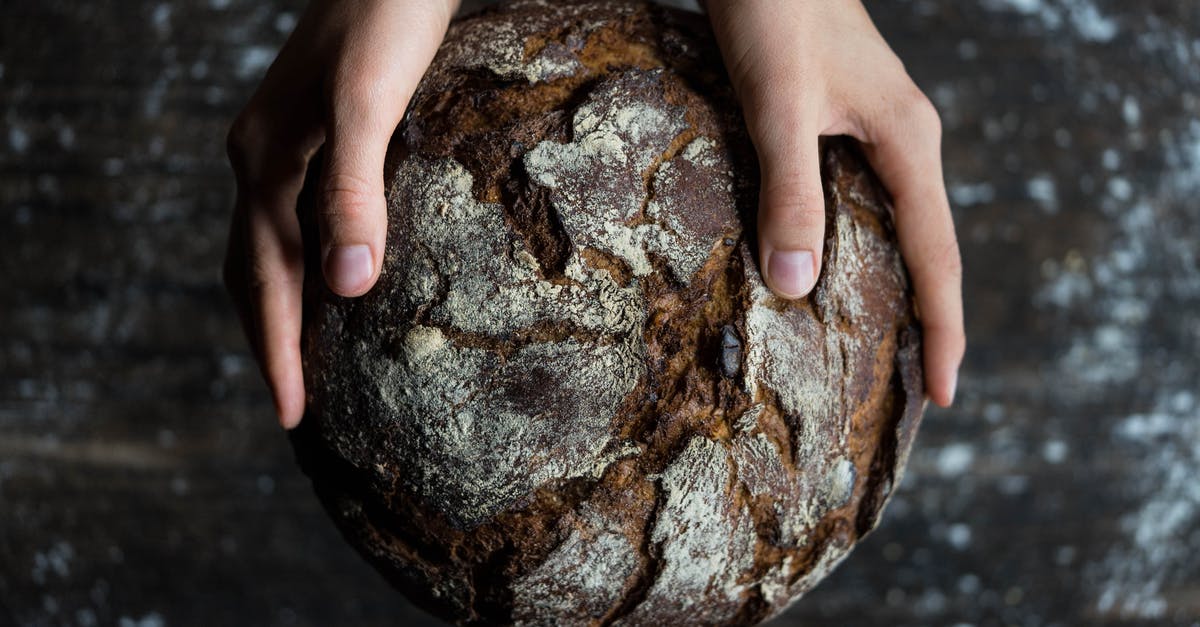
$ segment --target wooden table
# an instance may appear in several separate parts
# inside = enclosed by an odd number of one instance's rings
[[[1152,0],[876,0],[869,6],[881,29],[944,114],[946,174],[964,251],[969,348],[956,408],[928,413],[906,480],[880,528],[838,571],[776,624],[1200,625],[1200,209],[1200,2]],[[13,0],[0,9],[0,277],[0,625],[430,625],[343,543],[297,470],[218,279],[233,185],[222,151],[227,123],[247,98],[302,9],[299,1],[208,0],[204,2]]]

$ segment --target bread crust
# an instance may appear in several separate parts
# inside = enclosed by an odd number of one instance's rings
[[[707,26],[699,16],[639,2],[543,2],[510,1],[454,22],[391,145],[388,162],[388,248],[378,286],[359,300],[335,297],[314,272],[306,280],[303,346],[309,410],[292,437],[299,462],[346,538],[406,595],[443,618],[465,624],[748,624],[769,618],[817,583],[875,524],[902,471],[923,409],[920,334],[906,271],[896,247],[889,200],[852,142],[836,138],[820,144],[828,220],[822,272],[813,294],[796,302],[777,299],[764,286],[755,261],[758,169],[742,118]],[[301,216],[311,216],[312,189],[302,197]],[[313,223],[305,218],[305,238],[315,244]]]

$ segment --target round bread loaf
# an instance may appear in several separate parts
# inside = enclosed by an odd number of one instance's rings
[[[358,300],[335,297],[313,271],[306,282],[303,349],[309,411],[292,436],[300,463],[348,541],[410,598],[445,619],[467,624],[586,625],[751,624],[776,614],[828,573],[875,524],[902,471],[923,408],[920,339],[906,271],[896,248],[889,201],[851,141],[833,138],[820,145],[828,218],[821,277],[810,296],[792,302],[773,297],[761,279],[756,259],[757,163],[716,47],[704,17],[639,2],[511,1],[454,23],[394,137],[387,165],[389,224],[384,268],[376,288]],[[314,226],[306,220],[307,251],[317,251]],[[312,215],[312,189],[302,196],[301,215]]]

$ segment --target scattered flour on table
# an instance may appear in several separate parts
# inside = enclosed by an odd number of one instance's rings
[[[1111,41],[1119,32],[1117,21],[1104,15],[1091,0],[981,0],[984,6],[996,11],[1014,11],[1022,15],[1034,17],[1040,21],[1043,27],[1049,30],[1058,30],[1065,27],[1071,28],[1076,35],[1087,41],[1102,43]]]
[[[1063,392],[1085,398],[1119,398],[1142,409],[1111,417],[1111,436],[1121,475],[1110,489],[1130,505],[1117,521],[1122,536],[1103,556],[1083,565],[1098,613],[1133,619],[1165,619],[1180,606],[1176,599],[1200,576],[1200,565],[1192,557],[1200,553],[1200,445],[1200,410],[1197,406],[1197,363],[1192,359],[1164,361],[1164,357],[1200,352],[1200,327],[1188,312],[1188,304],[1200,304],[1200,280],[1194,235],[1200,216],[1193,198],[1200,192],[1200,122],[1191,121],[1182,128],[1162,130],[1164,167],[1156,186],[1134,186],[1120,171],[1123,159],[1114,148],[1100,157],[1107,172],[1097,218],[1111,221],[1113,236],[1098,255],[1088,256],[1073,250],[1043,263],[1044,284],[1034,297],[1034,305],[1066,315],[1083,315],[1088,324],[1074,327],[1054,370]],[[1044,461],[1055,464],[1065,461],[1071,448],[1058,439],[1045,441],[1041,451]],[[1132,126],[1141,120],[1140,108],[1133,99],[1118,99],[1122,120]],[[1158,389],[1142,391],[1142,373],[1153,367]],[[1148,344],[1161,335],[1183,344],[1165,348]],[[1165,318],[1161,312],[1174,310],[1178,315]],[[1136,401],[1150,393],[1149,401]]]
[[[276,56],[278,50],[273,47],[260,45],[251,45],[244,48],[238,56],[235,68],[235,73],[239,79],[249,80],[261,77]]]
[[[1132,458],[1139,460],[1140,472],[1132,480],[1133,487],[1146,495],[1138,508],[1121,517],[1118,523],[1128,538],[1126,542],[1111,549],[1101,563],[1092,566],[1095,575],[1101,582],[1097,608],[1102,613],[1114,612],[1122,616],[1142,618],[1164,618],[1169,607],[1165,594],[1176,581],[1194,581],[1200,574],[1200,566],[1194,558],[1200,554],[1200,483],[1200,412],[1194,392],[1183,390],[1162,394],[1151,412],[1131,415],[1118,423],[1114,431],[1118,441],[1127,444]]]
[[[974,462],[975,453],[974,448],[971,444],[961,443],[952,443],[942,448],[936,458],[938,472],[941,476],[951,478],[960,477],[969,470]]]
[[[31,578],[34,583],[41,585],[45,584],[51,575],[61,579],[65,579],[70,576],[70,566],[75,556],[74,546],[64,541],[58,541],[44,551],[35,552],[33,567],[31,573]]]
[[[118,620],[117,627],[165,627],[166,623],[162,615],[156,612],[152,612],[140,617],[121,616]]]

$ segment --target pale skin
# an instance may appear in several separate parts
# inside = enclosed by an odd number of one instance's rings
[[[231,129],[227,144],[239,187],[225,264],[225,280],[272,395],[280,424],[289,430],[299,423],[306,406],[300,352],[303,251],[295,207],[310,158],[324,145],[326,158],[318,185],[322,272],[332,292],[348,297],[362,296],[374,286],[382,266],[387,221],[383,174],[386,148],[416,86],[436,52],[459,0],[316,0],[311,3],[260,86]],[[940,122],[936,111],[875,28],[860,0],[707,0],[707,10],[760,160],[762,176],[758,225],[759,259],[767,285],[780,297],[792,299],[807,296],[820,273],[825,211],[818,161],[818,138],[823,135],[852,135],[863,144],[866,156],[893,197],[900,249],[912,278],[924,333],[926,396],[941,407],[952,403],[965,343],[961,297],[961,261],[942,176]]]

